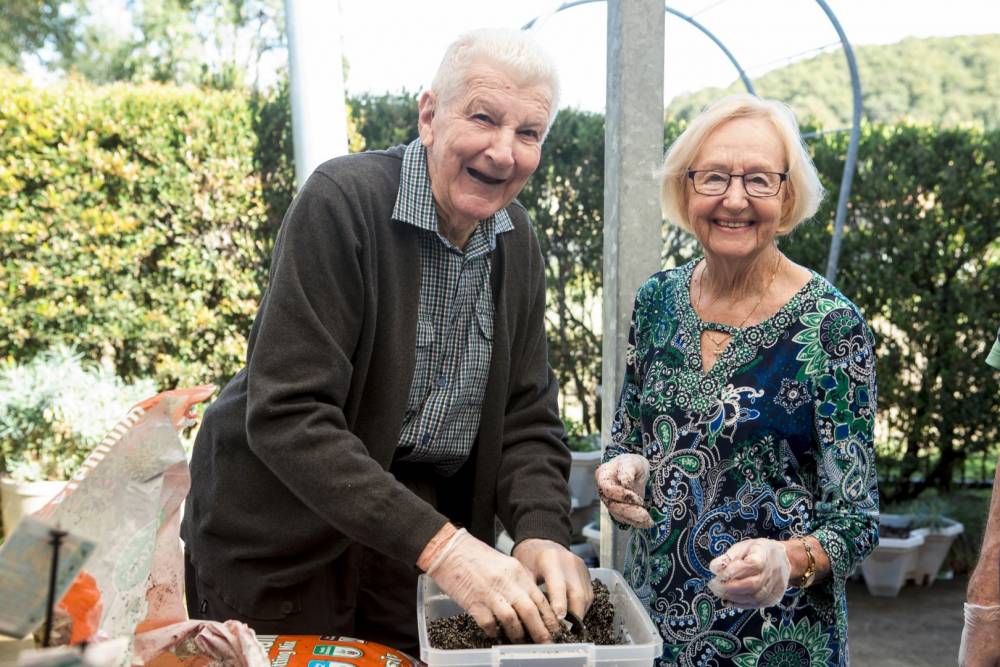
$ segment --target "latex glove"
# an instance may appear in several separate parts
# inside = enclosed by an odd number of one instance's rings
[[[611,515],[620,522],[639,528],[648,528],[653,526],[653,521],[644,504],[645,487],[649,476],[649,462],[645,457],[635,454],[622,454],[599,466],[595,472],[596,481],[599,495]]]
[[[984,606],[966,603],[964,607],[965,620],[959,652],[958,661],[960,667],[1000,667],[1000,606]]]
[[[537,581],[545,581],[548,600],[553,612],[558,619],[564,619],[568,610],[573,612],[578,618],[583,619],[593,600],[593,590],[589,571],[583,560],[564,547],[553,541],[535,538],[522,541],[512,550],[512,556],[522,563],[535,577]]]
[[[515,643],[523,643],[526,628],[535,643],[551,642],[551,636],[561,628],[545,596],[535,583],[535,576],[516,559],[505,555],[472,536],[464,529],[460,529],[441,550],[426,572],[449,597],[467,611],[488,636],[496,638],[498,631],[498,620],[508,639]]]
[[[775,540],[759,538],[741,541],[735,544],[724,553],[710,562],[709,568],[715,576],[707,585],[720,598],[740,608],[761,608],[775,605],[780,601],[789,585],[791,565],[783,543]]]

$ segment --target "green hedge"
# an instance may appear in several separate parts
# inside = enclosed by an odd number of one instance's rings
[[[961,473],[961,463],[972,454],[994,447],[1000,440],[1000,373],[983,363],[1000,325],[1000,198],[997,161],[1000,156],[1000,130],[985,132],[978,128],[948,129],[903,124],[863,128],[837,280],[838,287],[862,309],[877,335],[881,467],[887,496],[911,497],[925,486],[946,487]],[[786,244],[788,252],[805,264],[823,271],[826,261],[848,137],[844,132],[810,143],[829,194],[815,220],[794,233]]]
[[[154,85],[94,87],[73,81],[53,89],[33,88],[27,79],[8,73],[0,75],[0,330],[0,357],[24,361],[57,342],[72,344],[94,358],[110,360],[121,378],[152,377],[162,386],[220,380],[231,374],[245,354],[245,337],[258,301],[265,241],[258,235],[268,218],[254,158],[258,144],[250,105],[243,95]]]
[[[15,74],[0,75],[0,358],[25,362],[58,342],[73,345],[93,359],[111,360],[121,378],[154,377],[162,387],[208,381],[223,382],[242,364],[246,337],[265,277],[272,239],[293,191],[287,89],[263,97],[158,86],[93,87],[73,82],[56,89],[37,89]],[[837,283],[863,310],[878,334],[881,470],[896,483],[886,489],[903,497],[920,491],[914,477],[945,485],[964,459],[1000,441],[1000,383],[982,360],[1000,322],[1000,190],[996,189],[1000,132],[901,125],[864,128]],[[584,407],[583,433],[597,429],[600,335],[593,304],[599,303],[603,214],[603,120],[600,115],[563,109],[547,141],[541,166],[520,197],[531,212],[548,260],[550,351],[565,394],[576,396]],[[820,213],[781,243],[794,260],[821,271],[825,268],[848,134],[835,132],[808,141],[829,194]],[[414,137],[415,97],[404,93],[351,99],[352,149],[379,148]],[[690,239],[666,229],[663,259],[667,265],[685,260],[695,249]],[[668,123],[664,137],[676,137],[680,127]]]

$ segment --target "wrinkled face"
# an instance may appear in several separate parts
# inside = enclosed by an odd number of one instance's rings
[[[764,198],[748,196],[741,179],[733,177],[725,194],[708,196],[695,192],[691,180],[687,182],[687,214],[695,235],[709,256],[722,260],[750,260],[773,241],[787,205],[787,182],[783,183],[777,195]],[[715,170],[735,174],[761,171],[785,172],[787,168],[784,147],[773,125],[765,118],[736,118],[723,123],[709,135],[689,169],[694,170]]]
[[[485,64],[474,64],[468,71],[465,89],[445,106],[441,106],[433,93],[425,93],[420,102],[419,126],[421,141],[427,149],[428,170],[434,199],[440,216],[451,226],[474,226],[477,221],[487,218],[509,204],[519,192],[539,164],[542,140],[548,123],[550,106],[549,91],[545,86],[518,86],[501,70]]]

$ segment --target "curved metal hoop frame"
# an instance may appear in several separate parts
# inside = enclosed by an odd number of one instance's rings
[[[862,94],[859,75],[852,47],[834,13],[825,0],[815,0],[829,19],[837,33],[846,57],[851,78],[853,102],[851,135],[840,187],[833,234],[829,251],[825,277],[833,283],[836,277],[847,206],[856,168],[862,108]],[[715,43],[735,67],[743,84],[750,94],[756,95],[753,85],[736,58],[721,41],[707,28],[692,17],[665,5],[664,12],[685,20],[703,33]],[[604,0],[572,0],[562,4],[549,15],[581,5],[606,1]],[[527,30],[533,27],[540,17],[536,17],[523,26],[521,30]]]

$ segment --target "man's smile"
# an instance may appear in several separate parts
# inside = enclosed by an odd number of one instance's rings
[[[465,169],[470,176],[477,180],[490,185],[497,185],[505,182],[506,179],[493,178],[475,169],[469,167]]]

